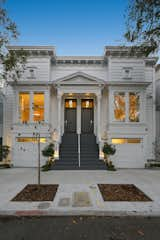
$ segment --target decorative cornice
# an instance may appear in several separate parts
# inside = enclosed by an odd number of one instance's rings
[[[116,57],[144,57],[144,53],[140,50],[137,49],[134,53],[132,50],[132,47],[124,46],[106,46],[105,49],[104,55],[107,57],[111,56]]]
[[[104,57],[92,56],[64,56],[60,57],[57,57],[56,60],[56,64],[103,64],[104,62]]]
[[[145,61],[146,66],[153,66],[151,67],[155,66],[158,60],[158,57],[149,57],[144,59]]]
[[[48,56],[55,57],[55,48],[51,46],[7,46],[7,49],[10,51],[21,51],[19,50],[27,51],[28,54],[32,56],[32,55],[35,56]]]
[[[142,86],[147,86],[151,84],[153,82],[146,82],[142,81],[144,82],[136,81],[107,81],[106,83],[106,87],[107,85],[110,86],[117,86],[122,85],[125,86],[123,85],[129,86],[127,85]]]
[[[48,86],[54,84],[52,82],[48,81],[8,81],[8,84],[12,86]]]

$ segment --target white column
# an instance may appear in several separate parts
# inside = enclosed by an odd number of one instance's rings
[[[61,106],[62,100],[61,102],[62,98],[62,93],[60,92],[59,91],[57,96],[58,104],[58,142],[62,141],[61,140]]]
[[[101,139],[101,93],[100,93],[98,94],[97,95],[97,138],[99,142]]]
[[[44,93],[44,121],[47,123],[51,122],[50,121],[50,90],[48,86],[47,89]]]
[[[81,132],[81,100],[79,96],[77,99],[77,133],[80,134]]]
[[[97,136],[99,143],[101,140],[101,93],[97,94]]]

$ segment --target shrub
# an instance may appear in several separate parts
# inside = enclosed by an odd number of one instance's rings
[[[55,144],[51,143],[45,147],[42,151],[42,155],[45,157],[46,157],[50,158],[46,161],[46,164],[42,166],[42,171],[46,171],[50,170],[53,162],[54,156],[54,145]]]
[[[54,153],[54,145],[55,144],[51,143],[45,147],[42,151],[42,155],[46,157],[53,157]]]
[[[109,155],[114,155],[116,151],[116,149],[114,145],[113,144],[109,144],[106,142],[105,142],[102,150],[104,154],[104,160],[107,167],[107,170],[114,171],[116,171],[115,167],[112,162],[113,161],[109,160]]]
[[[6,145],[1,145],[0,148],[0,155],[2,159],[6,159],[7,158],[10,151],[10,147]]]
[[[116,151],[115,146],[112,144],[108,144],[107,142],[105,143],[104,144],[103,149],[102,149],[104,154],[109,155],[114,155]]]

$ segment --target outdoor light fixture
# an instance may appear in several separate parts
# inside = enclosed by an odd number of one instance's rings
[[[89,106],[89,101],[86,101],[86,108],[90,107]]]
[[[72,108],[73,106],[73,101],[71,100],[69,100],[69,107]]]

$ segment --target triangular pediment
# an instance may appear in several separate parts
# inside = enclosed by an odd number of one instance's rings
[[[104,81],[103,80],[98,78],[94,76],[92,76],[83,72],[78,72],[71,74],[61,78],[57,79],[58,80],[54,83],[56,84],[63,85],[99,85],[99,84],[103,85],[104,83]]]

